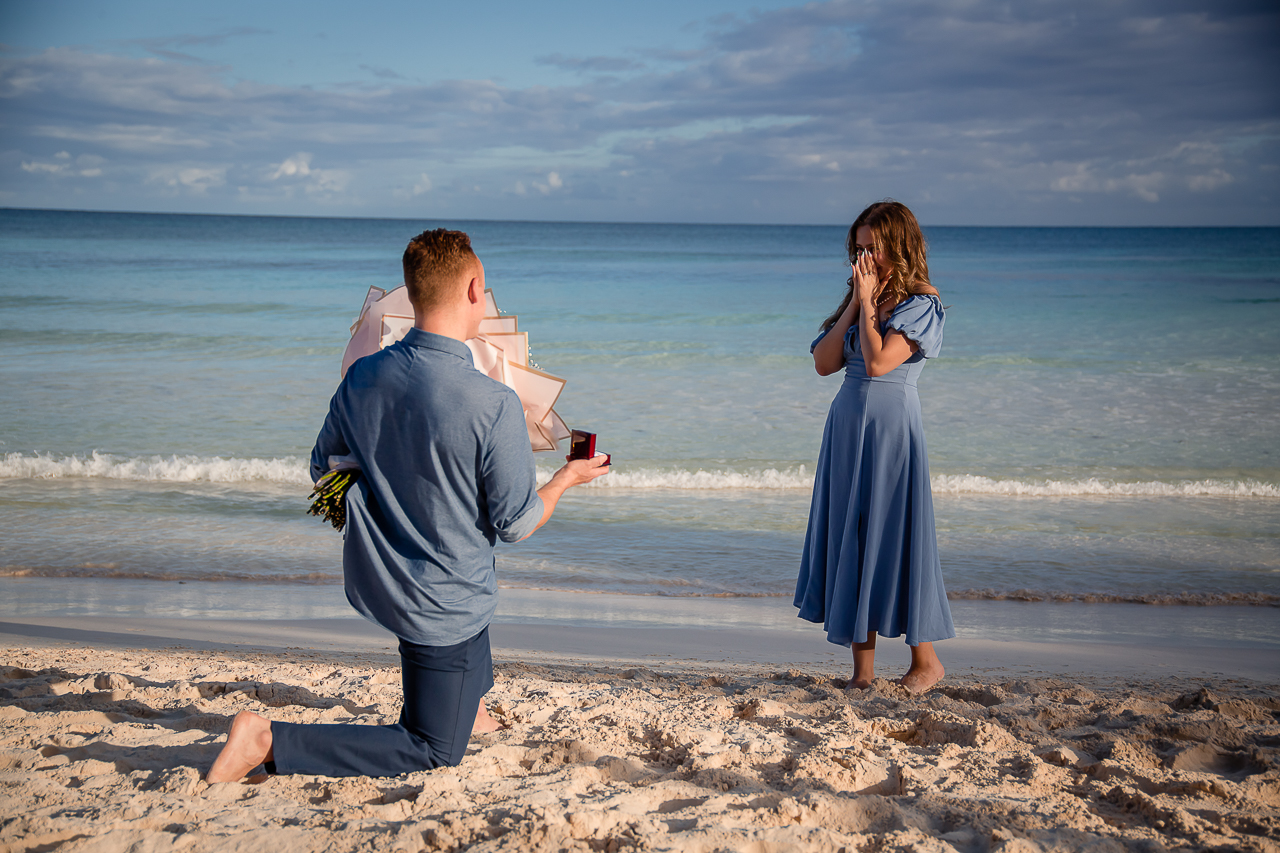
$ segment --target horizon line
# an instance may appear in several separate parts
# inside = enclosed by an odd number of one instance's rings
[[[63,208],[35,208],[0,206],[0,212],[78,213],[153,216],[170,216],[334,220],[455,222],[471,222],[517,224],[616,225],[666,225],[726,227],[743,227],[846,228],[845,223],[777,223],[622,220],[499,219],[476,217],[434,217],[374,216],[243,213],[180,212],[147,210],[118,210]],[[1140,229],[1278,229],[1280,225],[1010,225],[962,225],[931,223],[921,223],[921,228],[1015,228],[1038,229],[1104,229],[1109,230]]]

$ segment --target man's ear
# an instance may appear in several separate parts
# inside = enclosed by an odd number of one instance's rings
[[[470,278],[467,289],[467,293],[468,301],[472,304],[479,302],[483,302],[485,298],[484,289],[478,274],[473,274]]]

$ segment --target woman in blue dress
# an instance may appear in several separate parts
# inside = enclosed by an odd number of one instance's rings
[[[852,224],[845,244],[852,270],[843,302],[825,322],[811,349],[818,374],[825,376],[844,368],[846,377],[831,406],[822,441],[795,600],[800,618],[824,624],[829,642],[853,648],[855,687],[865,689],[873,682],[876,635],[891,638],[905,635],[913,661],[900,683],[913,693],[923,692],[943,677],[944,671],[931,643],[955,636],[938,558],[927,456],[916,383],[927,359],[939,355],[945,317],[937,291],[929,282],[923,235],[913,214],[901,203],[888,200],[870,205]]]

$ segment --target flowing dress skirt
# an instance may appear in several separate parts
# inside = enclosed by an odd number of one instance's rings
[[[859,357],[856,369],[850,369],[831,407],[824,431],[795,600],[800,618],[824,624],[829,642],[841,645],[867,641],[871,632],[887,638],[905,635],[909,646],[955,637],[938,555],[928,464],[918,393],[913,380],[919,373],[906,365],[882,377],[867,378]]]

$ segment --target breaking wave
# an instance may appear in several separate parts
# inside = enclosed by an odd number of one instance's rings
[[[307,461],[299,458],[274,458],[268,459],[186,456],[122,457],[97,452],[87,455],[67,455],[7,453],[0,461],[0,478],[60,479],[83,478],[144,482],[271,483],[310,486]],[[1211,497],[1280,498],[1280,485],[1253,479],[1216,479],[1127,482],[1093,477],[1061,480],[1000,479],[974,474],[938,474],[931,479],[934,493],[946,495],[988,495],[1020,497],[1092,496],[1111,497]],[[633,468],[619,467],[608,476],[592,483],[587,488],[610,490],[811,490],[815,476],[805,465],[791,467],[744,470]],[[538,478],[540,485],[550,479],[553,469],[539,467]]]
[[[123,458],[95,451],[88,456],[39,454],[27,455],[8,452],[0,463],[0,478],[64,479],[79,478],[150,482],[282,483],[311,486],[307,463],[299,459],[248,459],[213,457],[185,456]]]
[[[935,494],[1016,496],[1023,497],[1092,496],[1115,497],[1249,497],[1280,498],[1280,486],[1256,480],[1197,480],[1126,482],[1094,478],[1070,480],[1037,480],[997,479],[979,475],[936,475],[930,480]],[[729,490],[738,489],[812,489],[815,476],[804,466],[781,469],[771,468],[757,471],[653,469],[616,470],[606,477],[593,482],[589,487],[614,490],[637,489]],[[550,478],[552,470],[539,470],[539,481],[544,482]]]
[[[1120,482],[1097,478],[1088,478],[1077,480],[999,480],[977,475],[935,475],[931,482],[933,492],[941,494],[984,494],[1033,497],[1058,496],[1253,497],[1280,498],[1280,486],[1256,480],[1197,480],[1129,482]]]
[[[586,487],[610,490],[670,489],[683,490],[730,490],[753,489],[759,490],[812,489],[814,478],[804,465],[780,470],[773,468],[755,471],[656,469],[646,468],[613,470],[608,476],[595,480]],[[549,480],[553,471],[540,469],[538,473],[539,484]]]

